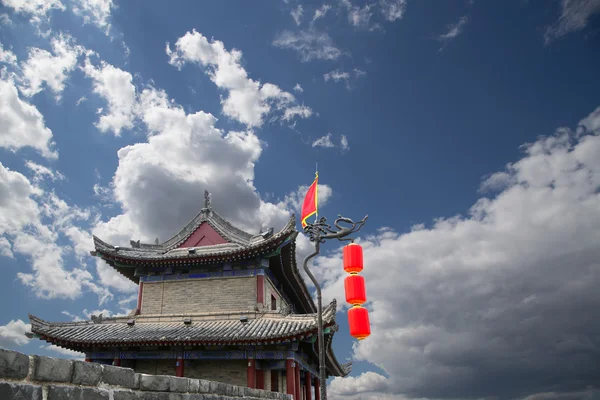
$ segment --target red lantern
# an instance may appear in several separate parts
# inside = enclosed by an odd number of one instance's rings
[[[359,340],[363,340],[370,335],[370,325],[368,313],[368,310],[360,306],[353,306],[348,312],[348,316],[350,335]]]
[[[360,305],[366,303],[366,296],[365,281],[363,277],[359,275],[355,274],[351,274],[350,276],[346,277],[344,282],[346,298],[347,302],[353,305]]]
[[[348,273],[357,273],[363,271],[363,251],[361,246],[355,243],[351,243],[343,248],[344,270]]]

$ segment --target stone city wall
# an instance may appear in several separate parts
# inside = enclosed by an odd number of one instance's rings
[[[65,399],[82,400],[230,400],[255,399],[293,400],[293,396],[285,394],[209,381],[205,380],[140,374],[131,369],[79,361],[39,356],[30,356],[17,352],[0,348],[0,400],[61,400]]]

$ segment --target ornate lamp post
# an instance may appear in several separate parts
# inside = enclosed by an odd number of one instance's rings
[[[320,244],[329,239],[337,239],[341,241],[349,241],[353,243],[354,239],[346,237],[359,231],[366,222],[368,215],[364,217],[361,221],[355,222],[338,214],[338,217],[334,223],[335,229],[326,223],[326,218],[322,217],[312,224],[307,224],[304,229],[310,240],[315,245],[315,251],[305,258],[303,265],[304,269],[316,288],[317,298],[318,328],[319,364],[319,375],[321,399],[327,400],[326,387],[326,381],[327,377],[325,363],[325,349],[322,313],[322,301],[321,288],[318,282],[308,267],[308,261],[320,253]],[[349,224],[345,227],[340,225],[342,223]]]

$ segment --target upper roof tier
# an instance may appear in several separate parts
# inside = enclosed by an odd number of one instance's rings
[[[172,237],[163,243],[151,244],[130,241],[131,247],[116,246],[108,243],[95,236],[93,237],[95,248],[90,254],[112,261],[126,262],[130,260],[136,262],[157,263],[164,264],[168,261],[178,261],[185,259],[188,264],[199,264],[225,262],[252,257],[272,252],[295,232],[295,218],[293,214],[284,227],[274,235],[273,229],[254,235],[248,233],[236,227],[222,217],[212,209],[207,193],[204,207],[185,227]]]

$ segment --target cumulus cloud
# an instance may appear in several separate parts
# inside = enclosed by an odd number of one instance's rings
[[[96,127],[102,132],[111,132],[116,136],[120,136],[122,129],[130,129],[134,126],[136,101],[136,89],[132,82],[133,78],[131,73],[115,67],[103,61],[101,61],[99,66],[95,66],[88,57],[82,68],[87,77],[91,78],[94,83],[94,87],[93,91],[105,100],[109,106],[106,112],[102,111],[99,121],[96,123]]]
[[[273,45],[280,48],[293,50],[299,54],[301,62],[307,62],[313,60],[335,60],[344,54],[333,42],[331,38],[327,33],[314,30],[293,32],[287,30],[278,34],[274,40]]]
[[[40,348],[50,352],[58,354],[62,358],[66,358],[83,360],[85,357],[85,353],[75,351],[61,347],[51,344],[47,345],[41,345]]]
[[[210,78],[218,87],[227,91],[228,95],[222,102],[224,114],[250,127],[261,126],[265,116],[275,110],[284,111],[295,105],[296,100],[291,93],[283,91],[276,85],[269,83],[262,84],[250,78],[241,64],[242,53],[235,49],[228,51],[222,42],[215,40],[209,42],[207,38],[194,30],[187,33],[176,41],[174,50],[167,44],[166,51],[170,58],[170,64],[180,68],[187,63],[194,63],[207,68],[207,73]],[[295,114],[304,117],[305,113]]]
[[[551,26],[547,28],[544,36],[546,44],[557,38],[561,37],[569,33],[583,30],[587,25],[590,19],[596,14],[600,13],[600,0],[562,0],[561,5],[561,14],[558,20]]]
[[[51,181],[64,180],[65,176],[61,173],[57,171],[52,170],[45,166],[36,163],[32,161],[28,160],[25,165],[28,169],[34,173],[33,180],[34,183],[38,183],[47,179]]]
[[[342,149],[342,150],[346,151],[350,149],[348,140],[346,135],[341,135],[340,145]]]
[[[113,0],[75,0],[73,3],[73,13],[83,18],[84,24],[92,24],[104,31],[107,36],[110,33],[111,25],[109,21],[112,9],[116,7]]]
[[[19,319],[20,320],[12,320],[8,323],[6,325],[0,326],[0,347],[8,348],[18,346],[22,346],[28,343],[29,339],[25,335],[25,333],[30,331],[31,325],[26,323]]]
[[[588,313],[600,307],[600,295],[597,288],[600,283],[600,130],[581,134],[564,128],[523,147],[524,157],[508,165],[492,197],[482,197],[473,204],[468,215],[436,219],[429,228],[422,224],[403,234],[387,229],[361,239],[365,256],[365,275],[373,335],[354,346],[354,358],[371,362],[384,370],[390,378],[375,380],[387,388],[388,393],[410,397],[447,398],[517,398],[550,392],[567,393],[592,387],[600,380],[600,370],[594,366],[599,346],[600,325]],[[316,260],[315,272],[324,286],[325,302],[343,293],[343,273],[339,267],[340,251]],[[335,378],[331,388],[343,392],[342,382]]]
[[[304,90],[300,84],[298,83],[297,82],[293,89],[294,91],[298,93],[302,93]]]
[[[74,44],[74,40],[68,35],[60,34],[51,40],[52,53],[46,50],[38,48],[31,48],[27,60],[21,63],[20,90],[25,96],[30,97],[42,91],[44,83],[60,100],[60,96],[64,88],[68,74],[74,70],[79,56],[84,53],[85,49],[81,46]]]
[[[52,139],[53,135],[51,130],[45,126],[44,118],[36,107],[22,100],[19,96],[18,91],[13,80],[6,77],[0,77],[0,125],[2,128],[0,131],[0,146],[12,151],[16,151],[26,147],[31,147],[35,149],[43,156],[50,159],[56,159],[58,155],[57,151],[53,149],[55,145]]]
[[[3,63],[8,64],[14,66],[17,64],[17,58],[15,54],[11,51],[9,50],[5,50],[1,42],[0,43],[0,63]]]
[[[39,298],[78,298],[85,288],[96,294],[101,304],[111,298],[112,294],[107,289],[97,285],[92,274],[85,269],[85,264],[81,257],[90,250],[91,236],[75,223],[89,220],[91,212],[70,206],[53,193],[46,193],[40,188],[34,185],[21,173],[9,170],[0,163],[0,236],[7,238],[11,245],[13,255],[18,254],[27,257],[32,269],[32,273],[22,272],[17,273],[17,278],[26,286],[30,287]],[[78,267],[69,270],[65,265],[65,255],[71,253],[81,258]],[[59,245],[58,241],[60,237],[66,238],[73,247]]]
[[[65,5],[59,0],[1,0],[1,2],[4,6],[12,8],[16,13],[30,16],[30,23],[35,26],[39,34],[45,36],[49,34],[50,30],[42,32],[40,27],[44,24],[48,24],[50,20],[50,14],[52,10],[56,10],[65,11],[66,9]]]

